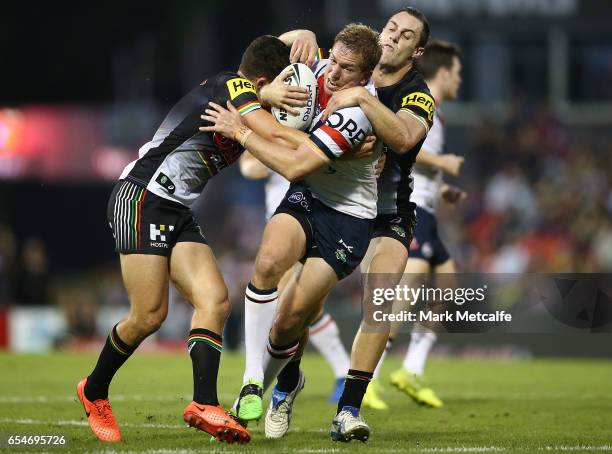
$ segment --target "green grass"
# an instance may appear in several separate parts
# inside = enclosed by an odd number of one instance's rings
[[[91,370],[95,360],[93,355],[62,353],[46,355],[17,355],[0,353],[0,433],[5,437],[9,434],[60,434],[68,436],[70,452],[117,451],[152,451],[172,453],[179,451],[318,452],[488,452],[477,448],[506,452],[547,452],[612,451],[612,363],[601,361],[582,361],[536,360],[521,362],[446,360],[431,361],[428,366],[429,381],[446,403],[444,408],[437,410],[421,408],[387,384],[385,396],[391,408],[388,412],[363,411],[373,431],[369,443],[337,444],[329,439],[328,430],[336,406],[325,402],[332,385],[332,376],[329,368],[319,356],[307,354],[302,363],[307,376],[306,388],[297,400],[290,434],[281,441],[267,441],[263,435],[263,423],[251,427],[253,441],[246,447],[211,444],[205,434],[186,428],[182,422],[182,410],[191,398],[191,365],[187,355],[135,355],[117,375],[111,389],[111,401],[126,441],[116,445],[103,444],[94,439],[86,423],[84,412],[74,396],[76,382]],[[224,354],[219,378],[219,391],[222,404],[229,405],[238,391],[242,375],[242,359],[240,355]],[[399,365],[399,358],[390,358],[381,376],[386,380],[390,371]],[[28,448],[29,452],[44,452],[43,448]],[[47,449],[46,452],[66,452],[66,449]]]

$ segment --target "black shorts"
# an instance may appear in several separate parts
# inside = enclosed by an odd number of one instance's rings
[[[340,280],[352,273],[366,254],[373,229],[373,219],[362,219],[342,213],[327,206],[317,199],[313,198],[306,184],[300,182],[292,184],[274,214],[286,213],[292,216],[301,224],[306,236],[306,252],[303,259],[310,257],[320,257],[331,266]]]
[[[417,206],[416,210],[417,224],[415,230],[414,238],[411,244],[409,254],[409,258],[417,258],[425,260],[433,267],[440,265],[450,259],[450,257],[447,250],[439,237],[437,226],[437,221],[434,215]]]
[[[397,240],[409,251],[415,228],[416,220],[414,212],[410,212],[408,216],[402,216],[395,214],[381,214],[376,217],[373,238],[380,237],[389,237]]]
[[[123,254],[143,254],[169,256],[172,249],[177,242],[194,242],[207,244],[199,226],[190,209],[176,202],[167,200],[152,193],[146,189],[127,180],[119,180],[111,193],[107,209],[107,218],[116,242],[116,251]]]

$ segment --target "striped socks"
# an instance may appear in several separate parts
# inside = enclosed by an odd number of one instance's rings
[[[259,289],[251,283],[249,283],[245,293],[245,307],[244,314],[245,336],[245,369],[243,379],[243,384],[250,381],[263,382],[264,368],[264,354],[272,325],[278,301],[278,292],[276,288],[268,289]]]
[[[123,342],[119,337],[117,330],[117,324],[112,329],[99,356],[98,361],[93,371],[88,378],[84,391],[86,398],[91,401],[108,398],[108,390],[113,377],[117,371],[125,362],[135,350],[138,346],[132,347]]]
[[[195,328],[190,331],[189,337],[187,343],[189,354],[192,360],[194,389],[193,400],[199,404],[214,405],[218,405],[217,388],[217,381],[220,359],[222,348],[222,337],[219,335],[209,330],[201,328]]]
[[[299,346],[299,339],[286,345],[281,346],[274,345],[269,339],[265,357],[264,392],[278,375],[283,368],[290,362],[298,350]]]
[[[347,374],[343,393],[338,403],[337,412],[339,413],[343,407],[349,406],[360,409],[363,397],[372,378],[373,374],[370,372],[349,369]]]

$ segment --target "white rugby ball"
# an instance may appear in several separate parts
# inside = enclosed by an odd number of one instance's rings
[[[309,93],[309,97],[305,106],[300,108],[294,108],[299,111],[299,115],[293,115],[283,108],[272,107],[272,113],[279,123],[289,127],[301,130],[305,130],[310,126],[315,115],[318,88],[316,77],[309,67],[301,63],[295,63],[289,66],[293,68],[293,74],[285,80],[285,84],[302,87],[308,89]]]

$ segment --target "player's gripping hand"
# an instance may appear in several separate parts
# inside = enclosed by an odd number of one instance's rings
[[[440,190],[440,196],[447,204],[455,205],[463,201],[467,197],[467,193],[458,188],[452,185],[444,184]]]
[[[453,154],[444,154],[440,156],[441,162],[440,169],[444,172],[450,175],[454,176],[458,176],[462,165],[463,165],[465,158],[461,156]]]
[[[305,87],[299,87],[285,84],[284,81],[293,74],[293,68],[289,67],[284,70],[275,78],[273,82],[262,87],[259,93],[259,98],[262,104],[284,109],[293,115],[299,115],[299,111],[291,107],[304,107],[309,98],[308,91]]]
[[[373,135],[367,135],[362,143],[343,154],[339,159],[343,159],[348,160],[358,159],[372,155],[375,150],[377,143],[377,137]]]
[[[240,115],[235,107],[227,100],[227,109],[213,102],[209,102],[209,108],[205,110],[205,115],[201,115],[201,119],[213,123],[209,126],[205,126],[199,127],[199,130],[205,132],[216,132],[231,140],[235,140],[235,135],[240,129],[244,127]]]
[[[348,107],[359,106],[363,96],[368,94],[367,90],[363,87],[359,86],[345,89],[335,92],[329,101],[322,115],[321,120],[325,121],[337,110]]]
[[[292,45],[290,52],[290,63],[302,63],[310,67],[314,64],[318,49],[318,45],[316,40],[316,36],[313,32],[306,30],[300,30]]]

